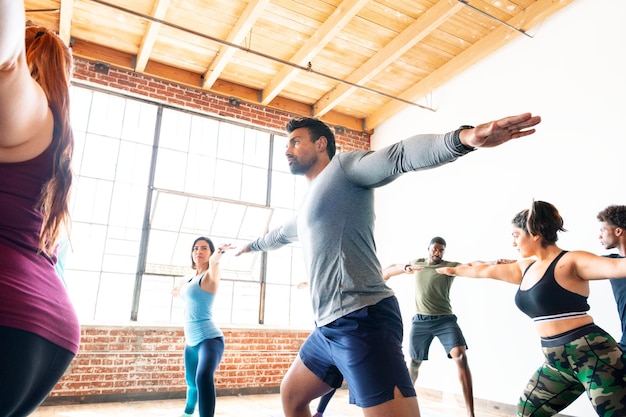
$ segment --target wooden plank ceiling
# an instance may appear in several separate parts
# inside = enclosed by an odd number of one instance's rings
[[[189,86],[208,90],[217,94],[306,116],[313,116],[350,129],[369,131],[408,106],[428,107],[419,103],[432,91],[518,36],[527,36],[532,43],[534,27],[569,4],[574,0],[108,0],[25,0],[27,20],[53,29],[72,45],[74,55]]]

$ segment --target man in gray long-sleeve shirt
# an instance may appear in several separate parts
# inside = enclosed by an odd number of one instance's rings
[[[389,183],[404,173],[438,166],[453,161],[479,147],[492,147],[533,133],[541,118],[527,113],[472,127],[467,126],[442,135],[418,135],[376,151],[349,151],[335,156],[335,138],[329,128],[319,120],[310,118],[294,119],[287,124],[289,139],[286,155],[292,173],[305,176],[309,182],[310,188],[295,218],[240,249],[238,253],[273,250],[297,240],[301,242],[308,275],[316,326],[281,383],[281,398],[286,417],[310,416],[309,402],[331,390],[329,369],[336,365],[350,387],[350,401],[367,410],[367,416],[419,417],[419,409],[402,350],[402,321],[397,301],[391,289],[384,282],[374,240],[374,189]]]

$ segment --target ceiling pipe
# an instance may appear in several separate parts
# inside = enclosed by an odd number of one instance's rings
[[[163,20],[116,5],[100,0],[90,0],[90,1],[157,23],[191,34],[207,39],[226,46],[234,48],[289,66],[327,78],[340,83],[344,84],[395,100],[430,111],[435,112],[435,109],[383,92],[364,86],[346,81],[342,79],[314,70],[310,62],[305,66],[298,65],[282,59],[278,58],[235,44],[204,34],[173,24]]]

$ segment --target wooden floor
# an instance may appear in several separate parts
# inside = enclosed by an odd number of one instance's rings
[[[79,405],[41,406],[31,417],[181,417],[184,406],[184,400],[162,400],[160,401],[144,401]],[[279,394],[261,394],[263,395],[227,396],[220,396],[217,400],[215,417],[284,417],[281,408]],[[466,409],[453,400],[444,402],[426,398],[418,393],[421,417],[467,417]],[[324,415],[326,417],[359,417],[363,415],[361,409],[348,403],[348,389],[340,389],[330,402]],[[477,406],[476,417],[500,417],[513,414],[482,412]]]

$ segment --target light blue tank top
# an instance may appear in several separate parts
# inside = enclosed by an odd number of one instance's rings
[[[200,282],[205,274],[193,277],[184,285],[181,294],[184,304],[184,332],[187,345],[194,346],[205,340],[223,336],[222,332],[217,326],[212,319],[212,308],[216,294],[204,291],[200,286]]]

